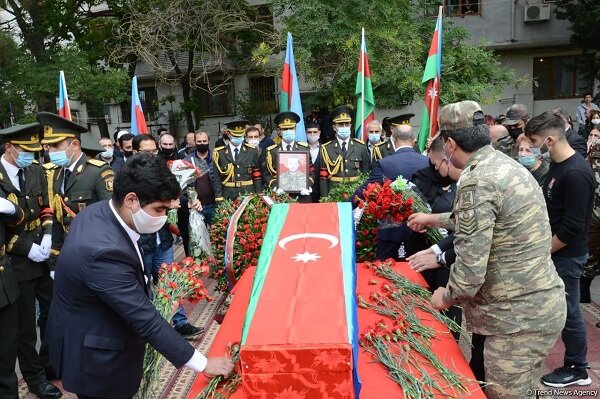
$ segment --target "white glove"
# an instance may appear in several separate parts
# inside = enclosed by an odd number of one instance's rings
[[[49,252],[44,251],[42,247],[39,245],[34,243],[31,248],[28,255],[28,258],[35,262],[42,262],[48,259],[49,257]]]
[[[41,247],[43,251],[49,254],[50,252],[51,247],[52,243],[52,235],[50,234],[44,234],[44,235],[40,244],[40,248]]]
[[[281,195],[285,193],[285,191],[283,189],[279,188],[278,187],[275,191],[275,192],[277,195]]]
[[[55,276],[55,271],[50,271],[50,276],[53,281]]]
[[[3,214],[11,215],[15,213],[16,209],[13,203],[10,201],[4,198],[0,198],[0,213]]]
[[[312,192],[312,188],[310,187],[307,189],[303,189],[300,191],[300,195],[307,196],[305,195],[310,195]]]

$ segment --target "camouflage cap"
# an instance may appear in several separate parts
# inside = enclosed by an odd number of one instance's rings
[[[439,111],[438,121],[440,131],[453,131],[466,129],[482,124],[484,120],[484,116],[480,106],[477,102],[471,101],[461,101],[463,102],[452,103],[445,106]]]
[[[506,117],[501,124],[506,125],[514,125],[518,123],[522,120],[529,119],[530,117],[527,107],[523,104],[514,104],[506,110]]]

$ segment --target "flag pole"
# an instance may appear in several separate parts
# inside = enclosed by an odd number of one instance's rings
[[[365,56],[363,53],[363,46],[365,43],[365,31],[363,26],[362,30],[360,55],[361,59],[361,67],[362,71],[361,82],[361,120],[360,124],[361,128],[361,140],[364,136],[364,128],[365,130],[364,121],[364,109],[365,87]]]

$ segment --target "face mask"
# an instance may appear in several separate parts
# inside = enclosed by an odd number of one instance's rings
[[[343,140],[344,140],[348,139],[351,133],[350,127],[338,127],[337,132],[338,137]]]
[[[208,152],[209,150],[209,144],[196,144],[196,151],[199,153],[203,154]]]
[[[543,158],[549,158],[550,156],[549,150],[547,146],[545,151],[542,150],[542,148],[546,142],[547,138],[546,138],[540,146],[540,147],[532,147],[531,149],[534,154],[537,152],[539,152],[539,156],[541,156]],[[536,150],[538,151],[534,151],[534,148]]]
[[[381,139],[381,134],[371,134],[371,133],[368,135],[369,143],[374,144],[379,143]]]
[[[509,129],[508,128],[509,134],[515,141],[519,136],[519,135],[523,133],[523,128],[521,127],[517,128],[513,128]]]
[[[318,142],[319,140],[319,136],[317,135],[307,135],[307,140],[310,144],[314,144]]]
[[[284,142],[288,143],[292,143],[295,139],[295,131],[293,130],[286,130],[282,132],[282,138]]]
[[[231,137],[230,140],[231,144],[236,147],[240,146],[243,142],[244,141],[244,137]]]
[[[72,153],[71,157],[67,157],[66,152],[70,147],[71,147],[72,143],[67,147],[67,149],[63,151],[49,152],[50,162],[51,162],[60,167],[66,167],[70,165],[73,154]]]
[[[125,157],[129,157],[133,156],[133,151],[125,151],[123,150],[122,152]]]
[[[105,159],[109,159],[113,157],[114,149],[112,148],[108,148],[110,149],[107,149],[103,152],[100,153],[100,156]]]
[[[174,157],[175,151],[174,149],[169,149],[161,148],[160,151],[161,155],[166,158]]]
[[[260,141],[259,139],[252,139],[247,141],[249,145],[250,144],[255,146],[259,145]]]
[[[23,168],[27,167],[31,165],[34,159],[34,154],[31,152],[19,152],[17,158],[16,158],[11,154],[16,163],[19,168]]]
[[[518,156],[518,162],[522,165],[528,169],[532,168],[536,162],[537,158],[535,155],[530,155],[528,156]]]
[[[448,169],[450,167],[451,163],[451,161],[454,151],[449,155],[451,156],[446,155],[445,147],[448,142],[447,141],[444,145],[443,149],[444,153],[444,161],[447,162]]]
[[[150,215],[143,210],[140,205],[138,200],[138,205],[141,208],[136,212],[132,214],[133,222],[137,232],[141,234],[150,234],[155,233],[166,223],[167,219],[167,215],[155,217]]]
[[[596,125],[600,125],[600,119],[593,119],[591,120],[592,124]]]

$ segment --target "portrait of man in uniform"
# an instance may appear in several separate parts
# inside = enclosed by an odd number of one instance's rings
[[[309,185],[308,164],[308,152],[295,152],[283,152],[279,154],[278,170],[277,174],[278,178],[278,182],[277,187],[282,190],[289,193],[299,193],[300,191],[308,189]]]

